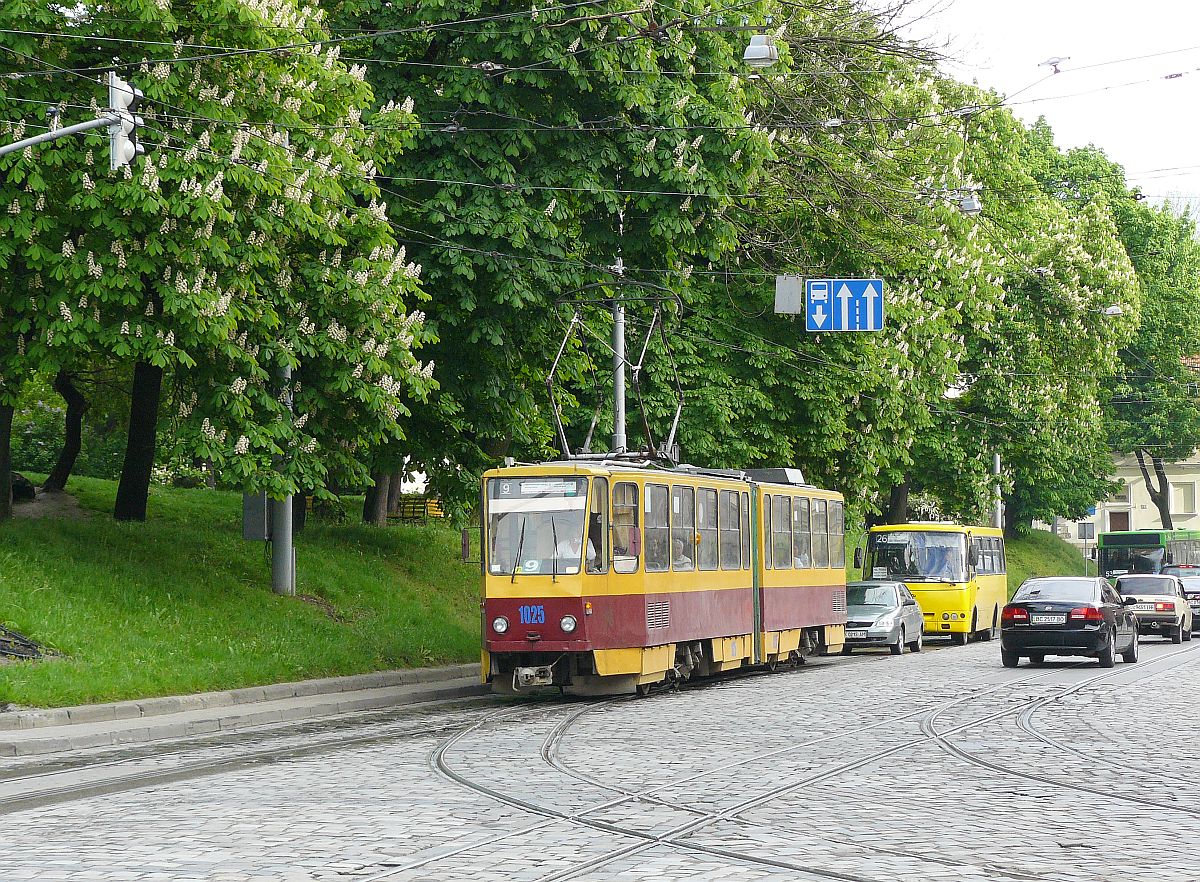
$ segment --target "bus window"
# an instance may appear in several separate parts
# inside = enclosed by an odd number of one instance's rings
[[[830,557],[830,567],[845,568],[844,514],[844,504],[840,501],[830,501],[829,506],[829,522],[828,526]]]
[[[997,571],[1000,575],[1006,573],[1006,563],[1004,543],[1003,538],[994,539],[996,543],[997,563]]]
[[[814,567],[829,567],[829,561],[827,534],[827,501],[823,499],[817,499],[813,501],[812,516],[812,540]]]
[[[797,568],[808,568],[812,567],[810,527],[810,501],[805,498],[794,498],[793,503],[792,536],[794,563]]]
[[[677,486],[672,488],[671,508],[671,568],[678,571],[689,571],[695,569],[696,535],[695,506],[694,488]]]
[[[645,547],[645,566],[647,572],[665,572],[669,567],[670,558],[669,495],[668,488],[663,485],[646,484]]]
[[[792,569],[791,524],[791,497],[775,495],[772,502],[773,530],[772,536],[774,569]]]
[[[608,569],[609,550],[607,546],[607,531],[604,526],[608,523],[608,478],[598,477],[593,480],[593,487],[586,534],[585,557],[585,570],[589,573],[605,573]]]
[[[734,491],[722,491],[720,495],[721,504],[719,521],[720,535],[720,565],[722,570],[736,570],[741,568],[741,538],[740,534],[741,516],[738,493]]]
[[[718,526],[717,493],[716,489],[699,489],[697,504],[697,531],[700,537],[698,561],[700,570],[716,570],[718,566]]]
[[[638,489],[636,484],[629,482],[621,482],[614,485],[612,506],[613,516],[613,565],[615,572],[625,574],[637,572],[640,547]]]

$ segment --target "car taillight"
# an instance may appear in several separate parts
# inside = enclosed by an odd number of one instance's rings
[[[1069,618],[1073,620],[1081,620],[1085,622],[1102,622],[1104,618],[1102,610],[1093,606],[1089,606],[1073,609],[1069,614]]]
[[[1002,623],[1028,623],[1029,619],[1029,612],[1020,606],[1005,606],[1002,612]]]
[[[1175,608],[1173,602],[1155,602],[1155,610],[1159,612],[1173,612]]]

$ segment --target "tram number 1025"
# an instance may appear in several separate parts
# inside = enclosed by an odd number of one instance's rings
[[[519,624],[545,624],[545,611],[543,605],[522,605],[518,607]]]

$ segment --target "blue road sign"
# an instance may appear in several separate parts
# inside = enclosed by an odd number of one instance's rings
[[[880,331],[884,323],[884,284],[882,279],[808,279],[805,287],[806,327],[809,332]]]

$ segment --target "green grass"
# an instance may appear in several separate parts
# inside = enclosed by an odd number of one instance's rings
[[[1085,559],[1075,547],[1050,532],[1035,531],[1006,542],[1009,597],[1025,579],[1035,576],[1070,575],[1085,576]],[[1086,561],[1087,567],[1086,575],[1095,575],[1095,565],[1090,561]]]
[[[272,595],[264,545],[240,539],[241,496],[219,491],[152,488],[147,523],[116,523],[110,518],[115,482],[73,477],[69,488],[93,514],[88,520],[17,520],[0,525],[0,621],[62,652],[61,659],[0,665],[0,700],[39,707],[231,688],[315,677],[473,660],[479,656],[478,567],[458,561],[458,534],[445,526],[376,528],[311,524],[298,538],[297,592],[323,599],[330,606]]]

